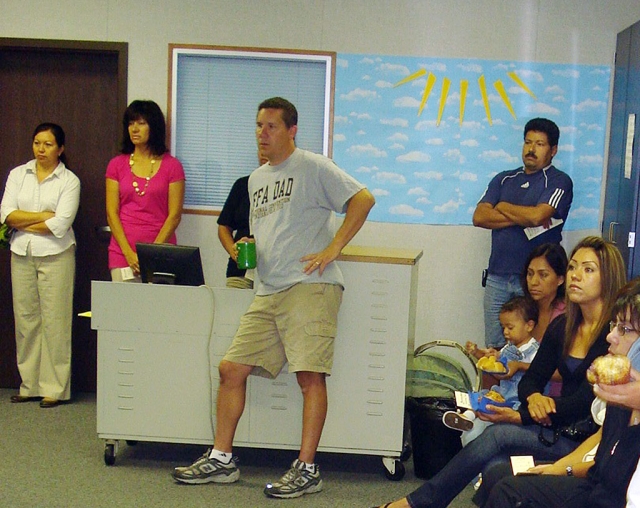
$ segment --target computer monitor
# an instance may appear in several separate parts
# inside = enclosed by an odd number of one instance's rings
[[[146,283],[183,285],[190,286],[199,286],[205,284],[204,279],[199,247],[167,244],[143,243],[136,244],[142,282]]]

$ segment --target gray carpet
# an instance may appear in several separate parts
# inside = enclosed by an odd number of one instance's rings
[[[10,404],[9,397],[17,391],[0,388],[0,506],[8,508],[169,507],[191,508],[204,507],[242,508],[284,506],[329,508],[342,507],[366,508],[401,497],[420,485],[423,481],[413,475],[411,459],[406,462],[407,473],[403,481],[393,482],[384,478],[380,457],[336,454],[318,454],[324,483],[324,491],[292,500],[275,500],[266,498],[262,492],[265,483],[278,478],[297,454],[291,451],[244,449],[234,450],[240,459],[241,480],[233,485],[178,485],[171,479],[170,472],[174,466],[189,464],[205,450],[200,446],[141,442],[132,447],[121,441],[115,466],[106,466],[104,462],[104,442],[97,437],[95,394],[78,394],[72,403],[51,409],[41,409],[37,402]],[[470,508],[473,490],[469,487],[449,506],[457,508]]]

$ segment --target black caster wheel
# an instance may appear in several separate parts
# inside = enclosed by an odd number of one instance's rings
[[[115,449],[115,445],[113,444],[106,444],[105,446],[104,457],[105,465],[110,466],[114,465],[116,460]]]
[[[394,459],[396,460],[383,459],[384,473],[387,479],[393,481],[399,481],[403,479],[405,475],[406,470],[404,464],[400,460]]]
[[[412,454],[412,448],[410,444],[406,443],[405,443],[402,450],[400,457],[399,456],[400,461],[405,462],[411,458]]]

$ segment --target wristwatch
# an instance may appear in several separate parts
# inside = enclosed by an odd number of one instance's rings
[[[567,466],[565,470],[567,476],[573,476],[573,470],[572,466]]]

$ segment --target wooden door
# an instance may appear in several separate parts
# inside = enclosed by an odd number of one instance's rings
[[[121,116],[126,106],[127,43],[0,39],[0,110],[3,116],[3,126],[0,132],[0,182],[3,191],[8,172],[16,166],[32,159],[31,136],[36,125],[46,121],[60,124],[66,132],[66,151],[69,168],[80,178],[82,187],[80,205],[74,226],[77,242],[73,332],[72,391],[96,391],[96,333],[90,329],[90,319],[76,317],[79,312],[90,310],[90,280],[109,280],[106,238],[96,229],[106,224],[104,178],[107,163],[118,151],[121,129]],[[18,387],[20,382],[16,364],[9,261],[10,252],[0,251],[0,387]]]

